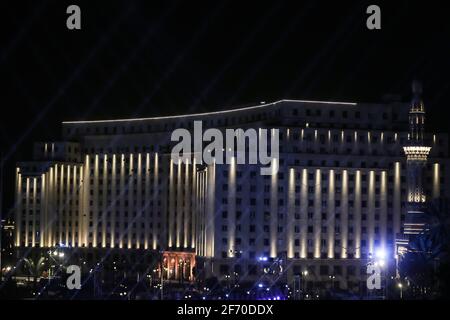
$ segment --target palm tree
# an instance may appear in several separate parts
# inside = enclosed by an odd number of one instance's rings
[[[443,261],[446,261],[449,257],[450,232],[449,215],[448,207],[444,206],[439,202],[433,202],[428,205],[426,212],[429,220],[423,232],[410,241],[408,250],[399,263],[399,270],[402,278],[407,278],[412,288],[416,289],[416,294],[423,298],[431,294],[436,294],[440,287],[438,274]]]
[[[24,266],[24,268],[28,275],[28,279],[29,281],[29,277],[33,277],[33,290],[37,289],[36,288],[38,278],[40,278],[42,274],[45,269],[47,259],[43,256],[41,256],[36,260],[30,257],[28,258],[23,258]]]

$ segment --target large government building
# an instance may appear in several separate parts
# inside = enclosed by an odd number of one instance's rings
[[[447,135],[425,130],[425,109],[416,84],[412,103],[393,102],[378,104],[319,101],[284,100],[242,108],[216,112],[151,118],[62,122],[62,140],[35,143],[33,161],[17,163],[16,196],[15,246],[19,248],[39,247],[44,248],[64,247],[76,252],[88,252],[94,260],[107,253],[152,252],[162,255],[165,279],[183,278],[191,282],[196,277],[216,277],[221,280],[292,284],[298,275],[303,275],[307,286],[317,288],[329,286],[358,292],[367,279],[366,266],[381,249],[386,255],[386,269],[394,268],[400,247],[407,243],[409,234],[417,233],[423,228],[424,204],[434,199],[450,197],[450,183]],[[272,175],[261,175],[259,164],[220,164],[176,163],[171,160],[171,133],[178,128],[193,130],[195,121],[202,121],[203,129],[279,129],[279,171]]]

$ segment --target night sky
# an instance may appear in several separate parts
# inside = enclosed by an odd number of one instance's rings
[[[410,101],[411,82],[415,77],[423,81],[426,107],[428,112],[428,130],[448,132],[449,120],[447,102],[450,98],[450,18],[445,1],[292,1],[152,1],[23,1],[1,1],[0,55],[1,99],[0,149],[5,159],[5,216],[12,204],[15,161],[31,159],[32,143],[36,141],[60,139],[61,120],[86,120],[163,115],[216,110],[285,98],[370,102],[379,102],[384,94],[398,95],[404,101]],[[71,4],[80,5],[82,13],[82,30],[72,32],[66,28],[66,7]],[[369,4],[378,4],[382,11],[382,30],[371,31],[366,28],[366,9]]]

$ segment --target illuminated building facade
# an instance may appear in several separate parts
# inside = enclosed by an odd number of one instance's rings
[[[0,269],[4,272],[13,265],[14,257],[13,258],[14,248],[14,236],[15,232],[14,231],[15,227],[13,221],[6,219],[8,220],[3,220],[1,224],[0,235],[2,237],[1,242],[1,246],[0,251],[1,249]]]
[[[410,117],[420,116],[421,112],[410,114],[410,105],[398,102],[375,104],[288,100],[220,112],[167,117],[119,120],[63,122],[63,142],[36,143],[34,153],[34,161],[17,164],[16,247],[51,247],[60,244],[77,248],[113,248],[125,250],[164,250],[164,260],[177,272],[177,253],[182,255],[183,264],[196,265],[196,273],[202,277],[217,276],[220,280],[241,281],[292,281],[294,275],[308,271],[306,282],[309,287],[320,288],[331,286],[358,291],[367,276],[365,266],[379,247],[389,252],[389,263],[394,257],[396,238],[403,230],[411,192],[408,175],[409,167],[404,152],[408,153],[409,142],[419,134],[421,146],[429,146],[428,163],[423,166],[423,182],[420,194],[432,198],[449,197],[448,154],[448,137],[444,134],[409,131]],[[177,128],[193,130],[193,120],[202,120],[204,128],[280,129],[279,173],[268,177],[260,174],[259,165],[216,164],[208,165],[173,163],[170,158],[172,131]],[[182,253],[196,254],[195,261]]]

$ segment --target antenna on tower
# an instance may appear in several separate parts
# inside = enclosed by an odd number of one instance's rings
[[[423,91],[422,84],[418,79],[414,79],[412,83],[412,91],[415,97],[419,97],[421,96]]]
[[[422,99],[422,95],[423,89],[422,84],[419,80],[415,79],[414,79],[412,83],[412,90],[413,96],[411,104],[411,112],[425,112],[424,104]]]

